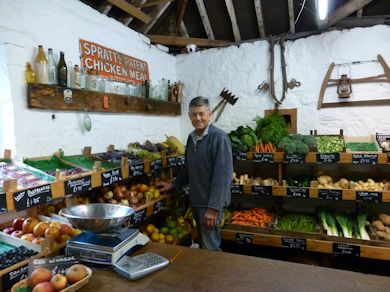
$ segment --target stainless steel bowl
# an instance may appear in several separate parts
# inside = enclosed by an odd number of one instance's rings
[[[67,218],[70,223],[75,227],[85,231],[100,233],[108,230],[117,228],[121,226],[135,211],[133,208],[122,205],[111,204],[97,203],[92,204],[79,205],[64,209],[62,212],[62,215]]]

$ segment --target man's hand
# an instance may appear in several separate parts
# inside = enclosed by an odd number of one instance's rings
[[[162,182],[160,182],[156,185],[157,189],[161,192],[165,192],[171,190],[173,188],[173,184],[170,182],[160,181]]]
[[[216,227],[217,223],[217,219],[218,217],[219,211],[214,209],[208,208],[204,216],[204,221],[206,226],[211,229]]]

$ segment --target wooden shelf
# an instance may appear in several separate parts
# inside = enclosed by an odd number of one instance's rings
[[[160,101],[156,100],[122,95],[84,90],[41,84],[28,84],[28,107],[31,108],[80,111],[118,113],[137,113],[151,115],[164,115],[177,116],[181,115],[181,103]],[[67,99],[71,102],[65,102],[64,93],[64,89],[71,93],[71,99]]]

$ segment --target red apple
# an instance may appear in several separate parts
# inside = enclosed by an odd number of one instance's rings
[[[10,234],[13,236],[18,237],[20,237],[18,238],[22,237],[23,233],[24,234],[22,230],[16,230]]]
[[[21,239],[31,242],[33,241],[35,237],[33,233],[28,233],[23,235],[22,234]]]
[[[45,268],[36,268],[31,274],[29,278],[29,282],[30,286],[34,288],[36,286],[40,283],[45,282],[50,282],[52,275],[51,271]]]
[[[15,219],[14,219],[12,223],[12,228],[13,226],[14,230],[22,230],[22,225],[25,219],[25,218],[20,217]]]
[[[36,237],[42,237],[44,234],[47,228],[49,228],[49,223],[45,222],[40,222],[34,227],[33,232]]]
[[[51,278],[51,282],[53,285],[55,291],[59,291],[65,288],[67,284],[67,279],[64,275],[60,274],[56,274]]]
[[[33,239],[32,242],[33,243],[38,245],[42,245],[40,244],[46,239],[43,237],[37,237]]]
[[[61,235],[60,228],[56,226],[49,226],[51,227],[47,228],[44,234],[45,239],[46,238],[51,237],[55,240],[57,240],[60,236]]]
[[[16,230],[12,227],[6,227],[8,228],[4,228],[3,231],[4,233],[9,234],[10,234]]]
[[[70,226],[66,224],[61,224],[60,227],[60,233],[64,235],[68,235],[72,234],[73,230],[74,229]]]
[[[39,222],[40,221],[36,218],[34,217],[29,217],[23,222],[22,227],[22,229],[24,233],[33,233],[34,228]]]
[[[32,292],[55,292],[53,284],[50,282],[42,282],[38,284],[33,288]]]
[[[76,265],[72,265],[68,270],[67,269],[66,276],[68,280],[71,284],[75,283],[86,277],[88,274],[87,268],[84,265],[80,264],[74,264]]]

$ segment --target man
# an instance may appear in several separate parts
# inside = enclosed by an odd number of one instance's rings
[[[192,99],[189,105],[189,117],[195,129],[190,134],[187,140],[186,147],[186,167],[176,178],[173,183],[163,182],[159,186],[161,191],[167,191],[173,188],[180,189],[185,185],[189,184],[190,203],[193,210],[194,217],[197,223],[197,229],[200,240],[200,247],[205,249],[214,250],[220,250],[221,239],[220,236],[220,226],[223,214],[223,208],[229,205],[231,200],[231,184],[233,168],[231,144],[227,134],[218,128],[210,122],[212,113],[211,113],[208,99],[203,97],[197,97]]]

